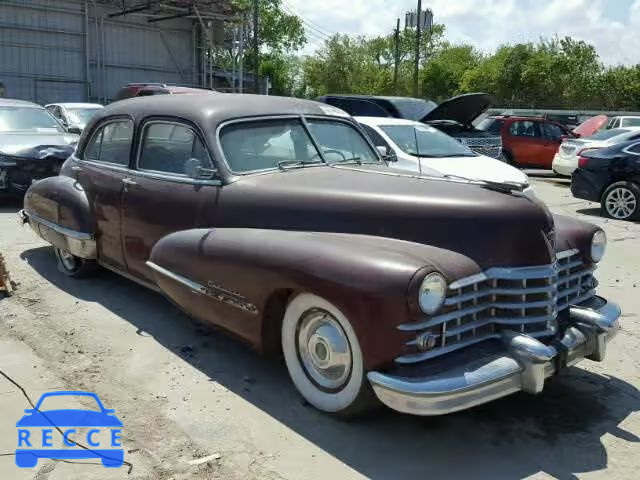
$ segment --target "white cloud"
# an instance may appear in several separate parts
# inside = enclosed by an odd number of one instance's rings
[[[436,22],[445,24],[447,28],[447,38],[454,42],[464,41],[472,44],[484,51],[491,51],[501,44],[536,40],[541,37],[569,35],[594,44],[605,64],[631,64],[640,63],[640,50],[636,46],[640,44],[640,0],[429,0],[422,3],[433,10]],[[395,26],[396,18],[401,17],[403,22],[405,11],[416,8],[417,1],[413,0],[283,0],[284,8],[301,15],[313,28],[308,28],[310,41],[314,44],[308,47],[307,51],[318,45],[324,37],[319,31],[330,34],[336,32],[354,34],[376,35],[390,32]]]

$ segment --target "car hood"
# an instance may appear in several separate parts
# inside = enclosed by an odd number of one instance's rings
[[[122,422],[114,415],[110,415],[102,412],[85,410],[64,409],[62,410],[52,410],[41,412],[35,412],[23,416],[16,424],[17,427],[35,427],[50,426],[67,427],[71,426],[82,427],[123,427]]]
[[[444,175],[452,175],[477,180],[482,180],[494,182],[506,182],[524,184],[529,184],[529,180],[526,174],[520,170],[501,161],[483,155],[479,155],[474,157],[463,157],[425,158],[420,159],[421,165],[435,170]]]
[[[422,118],[420,122],[427,122],[437,120],[449,120],[457,122],[464,125],[469,125],[492,105],[492,100],[490,95],[485,93],[470,93],[468,94],[460,95],[444,101]]]
[[[386,167],[313,167],[244,177],[234,183],[223,187],[218,210],[219,227],[331,232],[363,234],[399,239],[439,247],[466,255],[484,268],[492,266],[531,266],[551,263],[552,259],[544,235],[553,230],[553,218],[547,208],[535,198],[496,191],[472,184],[407,174],[396,174]]]
[[[55,156],[65,160],[74,150],[78,136],[64,133],[54,133],[13,132],[9,133],[0,133],[0,154],[23,158],[38,159]]]

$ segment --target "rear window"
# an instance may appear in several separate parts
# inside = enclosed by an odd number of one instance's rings
[[[492,134],[499,135],[501,131],[502,126],[504,125],[504,120],[497,119],[493,118],[488,118],[480,122],[477,128]]]
[[[419,121],[438,106],[436,103],[430,100],[426,100],[407,98],[400,98],[398,99],[393,99],[392,103],[399,113],[401,118]]]
[[[627,129],[617,128],[613,128],[615,129],[602,130],[587,138],[591,140],[607,140],[616,136],[624,134],[631,131]]]

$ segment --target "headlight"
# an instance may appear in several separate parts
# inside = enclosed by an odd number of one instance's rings
[[[606,233],[602,230],[597,230],[592,237],[590,254],[592,262],[599,262],[603,258],[606,248]]]
[[[446,295],[446,289],[447,287],[445,279],[438,273],[433,272],[427,275],[422,282],[420,286],[418,297],[420,307],[425,314],[433,314],[441,307]]]

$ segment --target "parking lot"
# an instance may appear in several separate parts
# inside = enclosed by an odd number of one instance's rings
[[[16,471],[14,464],[15,423],[29,405],[20,390],[0,376],[0,454],[11,454],[0,458],[0,478],[74,479],[79,478],[185,478],[312,479],[489,478],[627,479],[636,477],[640,464],[638,453],[640,438],[640,331],[639,224],[600,218],[598,205],[572,198],[567,181],[535,173],[536,193],[557,213],[575,215],[604,227],[609,239],[608,253],[597,271],[602,295],[620,303],[623,310],[623,328],[602,364],[586,361],[550,382],[539,397],[519,394],[464,412],[443,417],[419,418],[382,410],[370,419],[349,423],[337,421],[303,404],[289,380],[283,364],[265,359],[229,337],[194,323],[159,295],[106,271],[91,280],[72,280],[58,272],[51,248],[15,221],[19,203],[0,204],[0,247],[17,287],[14,296],[0,300],[0,368],[35,399],[48,390],[84,390],[97,393],[107,408],[113,408],[124,425],[122,435],[126,461],[134,466],[128,476],[127,469],[108,470],[78,462],[39,461],[37,469]]]

